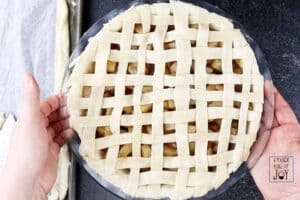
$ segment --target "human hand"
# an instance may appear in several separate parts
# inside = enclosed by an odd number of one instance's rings
[[[300,198],[300,168],[295,166],[299,166],[300,162],[300,126],[295,115],[292,110],[288,104],[281,95],[276,88],[274,88],[275,98],[275,109],[274,118],[272,126],[269,140],[263,153],[257,162],[255,166],[251,169],[251,173],[258,187],[262,193],[265,199],[279,200],[284,199],[295,200]],[[290,183],[285,182],[277,183],[279,182],[273,183],[269,181],[269,156],[293,156],[294,160],[294,182]]]
[[[11,143],[3,175],[0,181],[0,191],[1,197],[6,197],[3,199],[46,199],[46,195],[51,189],[55,181],[56,177],[59,151],[61,146],[65,143],[66,139],[70,138],[73,132],[69,127],[68,116],[66,109],[65,100],[62,95],[51,96],[40,103],[39,94],[39,88],[33,76],[27,75],[24,84],[23,100],[20,114],[11,136]]]

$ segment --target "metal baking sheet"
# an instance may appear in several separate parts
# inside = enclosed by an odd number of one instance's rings
[[[82,33],[82,26],[81,22],[82,22],[83,1],[81,0],[67,0],[68,10],[69,14],[68,19],[69,23],[70,43],[70,53],[72,52],[80,38]],[[71,154],[71,162],[70,167],[68,196],[67,199],[69,200],[73,200],[77,199],[76,197],[76,193],[77,173],[77,165],[75,157],[72,152]]]

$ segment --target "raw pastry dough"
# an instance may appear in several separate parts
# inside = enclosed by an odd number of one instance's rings
[[[210,190],[218,187],[228,178],[230,173],[236,170],[248,157],[250,148],[255,140],[261,117],[263,100],[263,77],[259,72],[254,53],[242,34],[228,19],[191,4],[179,2],[142,5],[132,8],[112,19],[99,33],[89,40],[89,44],[75,62],[75,66],[69,82],[71,87],[68,95],[68,106],[71,118],[71,123],[81,139],[80,152],[89,165],[104,178],[130,195],[137,197],[156,198],[169,197],[173,199],[180,199],[204,195]]]
[[[60,92],[61,85],[63,76],[69,59],[69,37],[68,14],[68,9],[66,0],[57,0],[56,30],[55,53],[55,68],[54,89],[56,93]],[[58,167],[57,178],[55,183],[48,197],[49,200],[62,200],[66,198],[68,190],[69,172],[70,162],[70,158],[68,145],[64,145],[61,150],[59,156],[59,162]]]

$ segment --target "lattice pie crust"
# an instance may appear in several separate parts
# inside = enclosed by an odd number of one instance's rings
[[[172,2],[136,6],[119,15],[106,24],[98,34],[89,40],[89,44],[76,61],[74,70],[70,78],[71,88],[69,92],[68,104],[72,125],[81,139],[80,152],[89,165],[93,169],[107,180],[128,194],[136,197],[181,199],[193,196],[202,196],[210,190],[219,186],[228,178],[230,173],[236,170],[248,157],[250,148],[255,140],[260,123],[263,100],[263,77],[259,72],[254,53],[239,30],[235,29],[228,19],[196,6],[180,2]]]

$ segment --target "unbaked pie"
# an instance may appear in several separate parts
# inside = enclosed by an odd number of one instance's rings
[[[108,181],[133,197],[158,198],[167,197],[178,199],[204,195],[210,190],[218,187],[247,159],[252,145],[256,138],[261,118],[263,100],[263,78],[259,71],[255,56],[240,30],[234,29],[233,25],[228,19],[199,7],[181,2],[172,2],[136,6],[120,14],[104,25],[101,31],[91,38],[86,48],[76,60],[74,69],[69,81],[70,86],[68,102],[71,123],[81,139],[80,152],[90,167]]]

